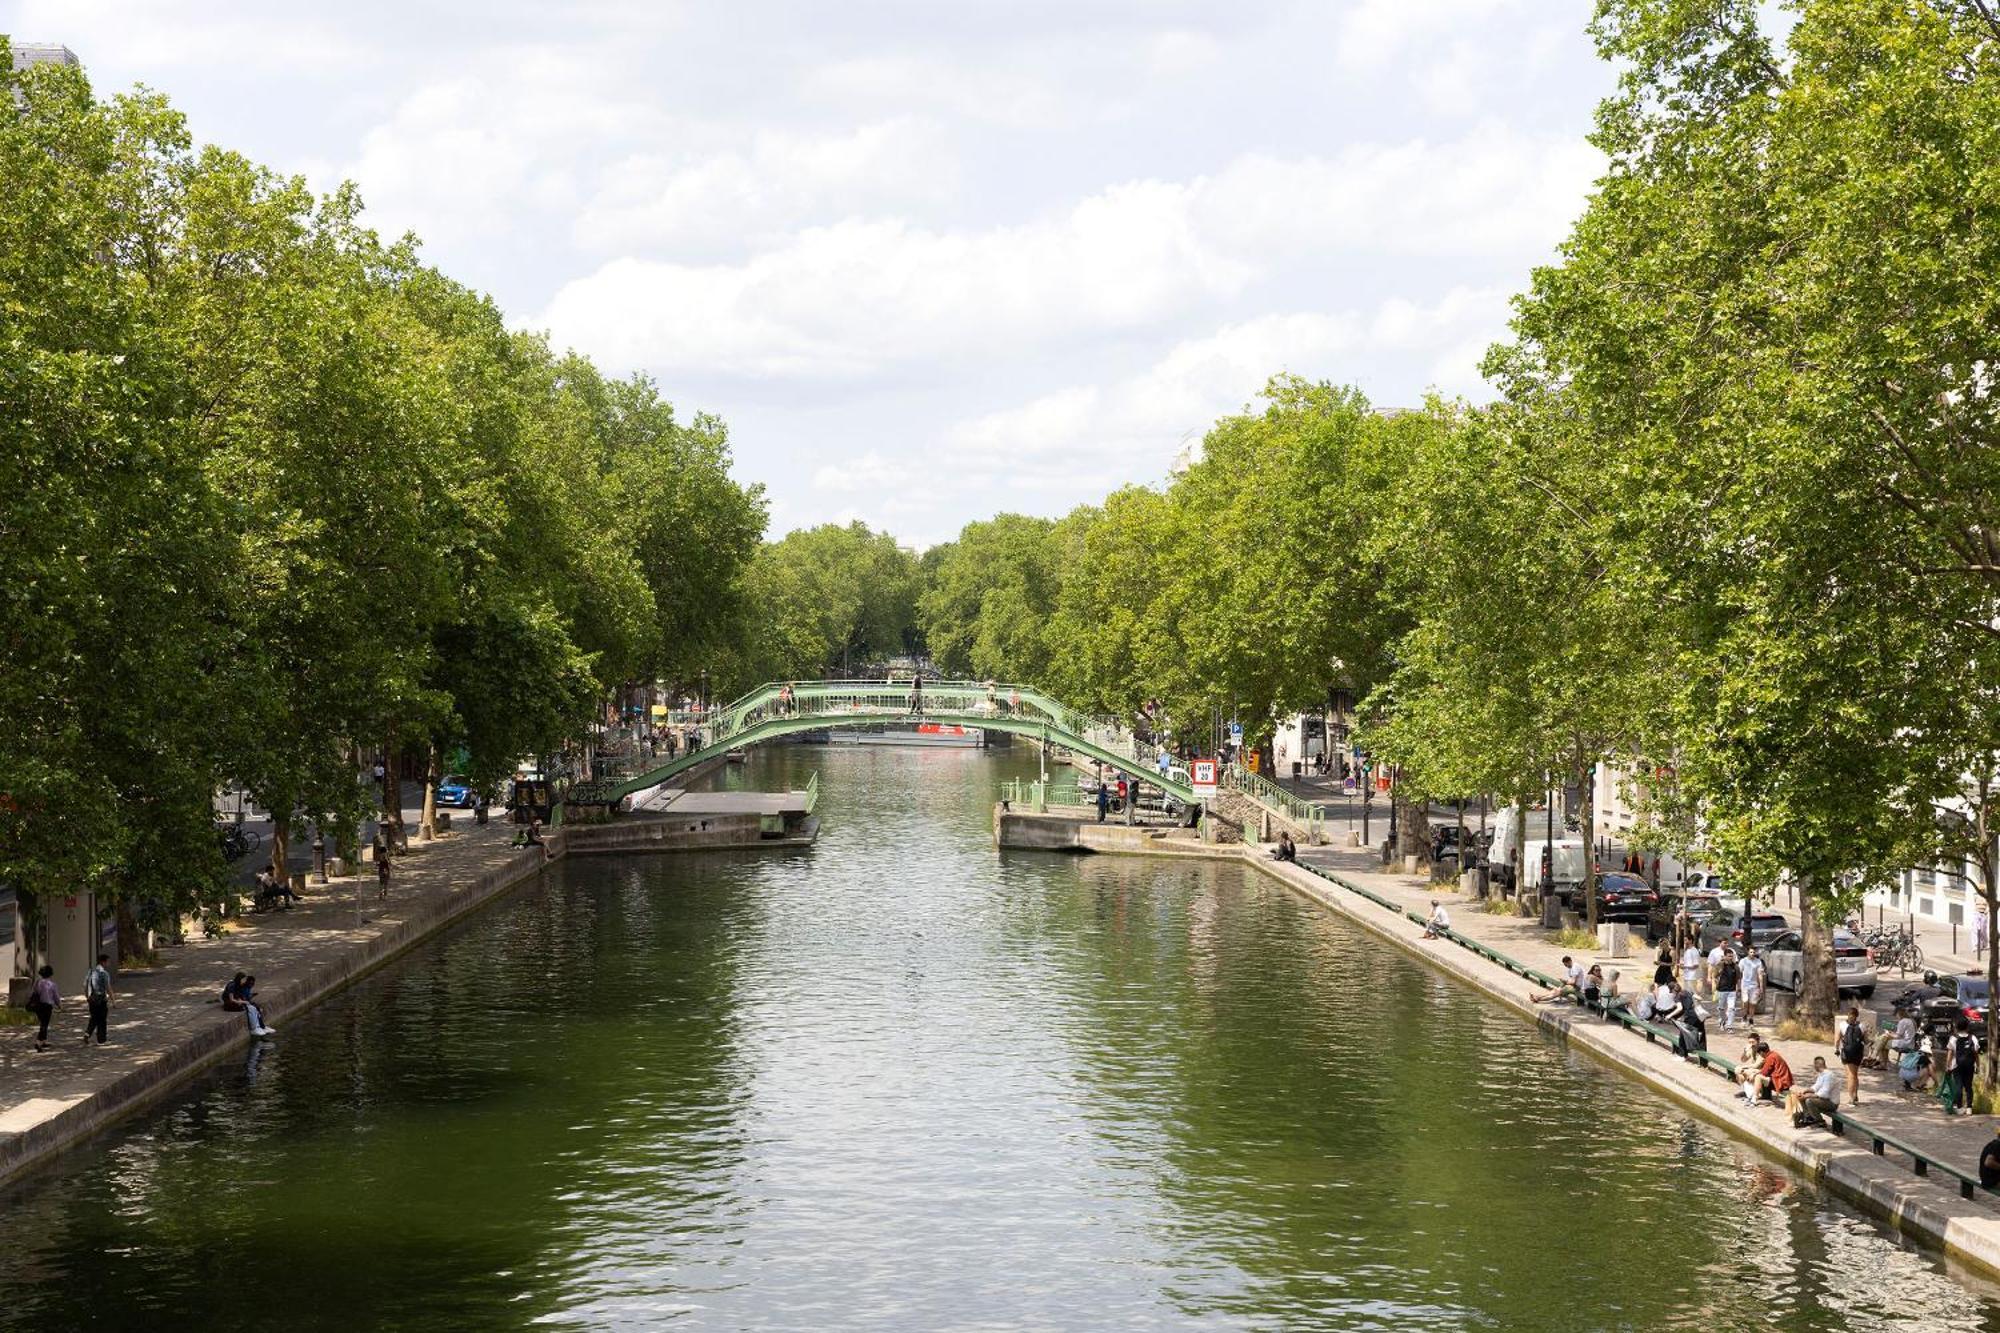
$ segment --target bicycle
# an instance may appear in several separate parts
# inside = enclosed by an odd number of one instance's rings
[[[235,861],[257,849],[261,843],[261,834],[234,823],[220,826],[218,830],[219,847],[228,861]]]

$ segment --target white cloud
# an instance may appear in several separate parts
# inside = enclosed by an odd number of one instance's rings
[[[914,359],[949,357],[996,343],[1015,345],[1061,329],[1125,329],[1239,289],[1250,274],[1246,262],[1211,250],[1190,226],[1185,187],[1142,181],[1111,188],[1043,221],[979,231],[937,231],[896,221],[854,221],[805,230],[786,245],[737,264],[701,266],[621,258],[560,289],[542,319],[559,343],[576,343],[619,363],[744,375],[862,376]]]
[[[1360,0],[1347,8],[1339,22],[1335,47],[1341,63],[1351,68],[1380,66],[1400,57],[1419,55],[1433,41],[1474,27],[1497,14],[1522,8],[1522,0]]]
[[[1111,187],[1041,221],[978,231],[939,231],[894,220],[855,220],[810,229],[738,263],[692,264],[621,257],[562,287],[540,319],[560,343],[574,343],[619,365],[753,377],[867,378],[914,364],[1031,345],[1053,336],[1124,330],[1226,301],[1284,263],[1328,256],[1467,256],[1546,251],[1562,233],[1598,167],[1593,149],[1482,127],[1454,142],[1359,145],[1329,157],[1246,156],[1217,174],[1183,183],[1139,181]]]
[[[962,61],[934,56],[902,53],[864,56],[832,62],[809,72],[800,89],[809,98],[874,114],[916,108],[1016,128],[1058,126],[1074,113],[1074,104],[1043,71],[986,60]]]
[[[816,490],[851,493],[896,486],[907,477],[909,469],[905,465],[887,458],[877,450],[871,450],[846,461],[821,465],[813,473],[812,484]]]
[[[667,249],[772,243],[799,225],[934,203],[948,196],[959,176],[937,125],[911,117],[869,123],[838,134],[808,134],[769,130],[753,131],[744,145],[672,155],[648,153],[614,163],[603,172],[603,182],[575,216],[574,233],[581,245],[597,251],[655,252]]]
[[[1351,313],[1298,313],[1267,315],[1223,327],[1210,336],[1178,343],[1144,371],[1106,385],[1073,385],[957,424],[947,438],[956,458],[999,457],[1014,459],[1097,457],[1163,472],[1183,440],[1202,434],[1217,417],[1242,409],[1276,373],[1344,381],[1384,351],[1413,352],[1429,359],[1433,385],[1446,393],[1471,393],[1479,387],[1477,364],[1488,344],[1504,335],[1508,306],[1504,288],[1455,288],[1431,305],[1393,298],[1367,318]]]

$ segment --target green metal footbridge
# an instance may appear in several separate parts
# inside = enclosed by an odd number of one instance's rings
[[[1115,740],[1109,725],[1067,707],[1030,687],[965,681],[925,681],[919,693],[910,683],[801,681],[769,683],[714,711],[702,722],[702,747],[659,761],[642,760],[632,772],[572,785],[564,799],[569,804],[615,807],[626,797],[664,784],[677,775],[732,751],[798,733],[841,727],[862,727],[927,722],[997,730],[1059,745],[1160,788],[1187,806],[1198,804],[1190,786],[1157,773],[1149,746]]]

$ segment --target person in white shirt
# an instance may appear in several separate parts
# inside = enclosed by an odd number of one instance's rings
[[[1438,938],[1441,934],[1449,929],[1449,919],[1446,910],[1438,900],[1432,900],[1432,911],[1422,938],[1428,939]]]
[[[1585,973],[1581,966],[1574,962],[1570,954],[1562,957],[1561,981],[1552,991],[1545,993],[1530,992],[1531,1003],[1544,1003],[1567,997],[1580,1000],[1585,983]]]
[[[1746,947],[1745,954],[1739,964],[1739,992],[1741,1008],[1747,1020],[1753,1020],[1763,993],[1766,973],[1764,962],[1759,956],[1755,945]]]
[[[1705,960],[1704,986],[1706,994],[1712,999],[1715,994],[1715,980],[1724,960],[1725,947],[1719,943],[1710,950]]]
[[[1700,983],[1703,965],[1703,956],[1697,944],[1690,943],[1682,954],[1680,964],[1682,987],[1691,994],[1695,993]]]
[[[1784,1109],[1789,1114],[1796,1115],[1802,1110],[1822,1117],[1837,1111],[1841,1077],[1828,1067],[1824,1057],[1815,1057],[1813,1062],[1814,1078],[1809,1088],[1802,1088],[1796,1083],[1787,1095]]]

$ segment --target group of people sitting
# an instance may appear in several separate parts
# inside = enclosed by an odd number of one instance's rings
[[[1540,1004],[1565,999],[1573,1000],[1589,1009],[1602,1010],[1623,1002],[1619,993],[1619,972],[1613,970],[1607,978],[1601,966],[1594,964],[1586,970],[1569,955],[1564,955],[1561,961],[1561,974],[1554,989],[1544,993],[1530,992],[1530,1003]]]
[[[252,1035],[260,1038],[275,1035],[276,1029],[266,1024],[262,1007],[257,1001],[255,991],[256,978],[239,970],[222,991],[221,1004],[225,1011],[245,1013],[248,1026]]]

